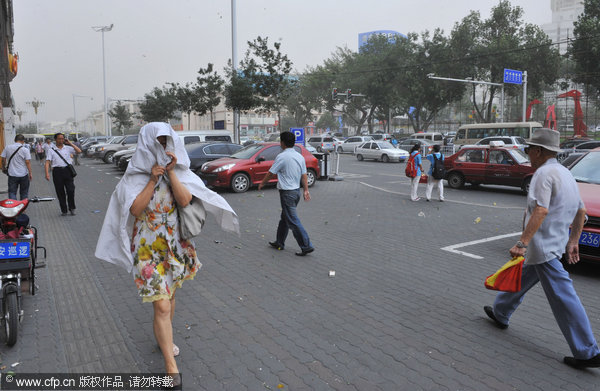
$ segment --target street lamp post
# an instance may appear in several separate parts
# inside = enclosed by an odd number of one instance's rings
[[[105,52],[104,37],[104,33],[112,30],[114,23],[109,26],[92,26],[92,29],[97,32],[102,32],[102,47],[103,69],[103,75],[104,97],[104,128],[106,136],[111,136],[110,131],[108,124],[108,111],[107,106],[106,83],[106,71]]]
[[[431,79],[451,81],[461,82],[475,84],[480,84],[497,86],[501,86],[501,100],[500,104],[501,110],[501,122],[504,122],[504,84],[468,79],[459,79],[442,77],[438,77],[431,73],[426,76]]]
[[[237,53],[236,49],[237,45],[237,27],[236,4],[236,0],[231,0],[231,17],[232,39],[232,69],[233,73],[232,77],[237,75]],[[234,129],[234,142],[240,143],[239,116],[239,110],[234,109],[233,115]],[[212,126],[215,124],[211,124],[211,128]]]
[[[76,114],[76,107],[75,98],[88,98],[93,101],[93,97],[89,96],[80,95],[76,94],[72,94],[73,101],[74,119],[74,129],[77,134],[78,128],[78,126]]]
[[[35,98],[30,102],[27,102],[25,103],[33,107],[36,117],[36,132],[39,133],[38,111],[39,107],[41,107],[46,102],[43,102]]]

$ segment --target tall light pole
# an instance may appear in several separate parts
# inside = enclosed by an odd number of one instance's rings
[[[74,129],[77,134],[78,128],[78,126],[76,114],[76,109],[75,98],[88,98],[93,101],[93,97],[89,96],[80,95],[76,94],[72,94],[73,101],[74,119]]]
[[[36,132],[39,133],[38,111],[39,107],[40,107],[46,103],[39,100],[36,98],[35,98],[31,101],[25,103],[33,107],[34,111],[36,115]]]
[[[112,30],[114,23],[109,26],[92,26],[92,29],[97,32],[102,32],[102,47],[103,69],[103,74],[104,96],[104,128],[106,136],[111,136],[108,121],[107,97],[106,90],[106,71],[105,52],[104,37],[104,33]]]
[[[231,0],[231,17],[232,39],[232,70],[233,72],[232,77],[236,77],[237,67],[237,54],[236,50],[237,44],[237,37],[236,14],[236,0]],[[234,142],[240,143],[239,118],[239,111],[236,109],[234,109],[233,117],[234,121]],[[211,128],[212,126],[215,124],[211,124]]]

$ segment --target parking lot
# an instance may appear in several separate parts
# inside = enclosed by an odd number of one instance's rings
[[[178,361],[186,390],[288,389],[293,390],[556,390],[599,390],[600,371],[576,371],[562,364],[562,357],[570,353],[540,287],[533,288],[512,320],[509,330],[496,330],[483,312],[483,306],[491,303],[495,294],[485,289],[482,281],[508,259],[508,250],[520,233],[525,197],[518,188],[483,186],[458,190],[446,189],[446,202],[411,202],[403,163],[358,162],[352,155],[343,155],[339,164],[343,181],[318,181],[311,191],[312,201],[298,205],[299,214],[317,251],[303,258],[296,257],[297,246],[290,234],[285,251],[274,251],[266,243],[274,237],[280,210],[277,191],[272,187],[240,194],[221,192],[240,216],[241,237],[219,232],[210,218],[196,245],[203,266],[198,278],[179,291],[174,327],[175,341],[182,351]],[[163,366],[152,334],[151,307],[141,303],[131,277],[121,269],[95,259],[92,254],[110,195],[121,174],[111,166],[85,158],[76,179],[78,215],[61,218],[56,203],[30,209],[31,220],[40,227],[42,244],[48,246],[48,268],[39,270],[40,292],[34,297],[26,297],[22,338],[14,348],[2,350],[3,366],[18,362],[15,372],[160,372]],[[600,268],[581,264],[571,275],[598,339],[600,335],[600,304],[597,299]],[[51,195],[55,193],[36,165],[32,195]]]

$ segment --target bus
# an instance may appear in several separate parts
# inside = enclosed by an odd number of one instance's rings
[[[489,123],[462,125],[459,129],[453,141],[455,145],[469,145],[474,144],[483,138],[495,136],[517,136],[526,139],[530,139],[533,129],[542,128],[542,124],[535,122],[508,122],[506,123]]]

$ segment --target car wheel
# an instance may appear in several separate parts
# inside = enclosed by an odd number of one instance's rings
[[[307,183],[309,187],[311,187],[315,184],[316,178],[316,173],[315,171],[311,169],[307,169]]]
[[[322,147],[318,146],[320,147],[317,147],[317,152],[322,153],[323,152]]]
[[[448,184],[451,188],[458,189],[463,187],[465,182],[464,177],[463,175],[457,172],[451,172],[448,176],[447,180]]]
[[[531,177],[529,177],[525,179],[522,186],[522,190],[526,196],[528,194],[531,180]]]
[[[113,163],[113,157],[115,152],[108,152],[104,155],[103,160],[104,162],[108,164]]]
[[[381,159],[382,159],[382,162],[387,163],[390,161],[389,157],[387,157],[389,156],[384,154]]]
[[[343,149],[341,146],[337,148],[337,152],[339,153],[343,153]]]
[[[363,156],[361,154],[357,154],[356,156],[358,161],[363,161]]]
[[[242,193],[247,191],[250,187],[250,180],[249,176],[243,173],[237,173],[232,177],[231,182],[231,186],[232,190],[236,193]]]

